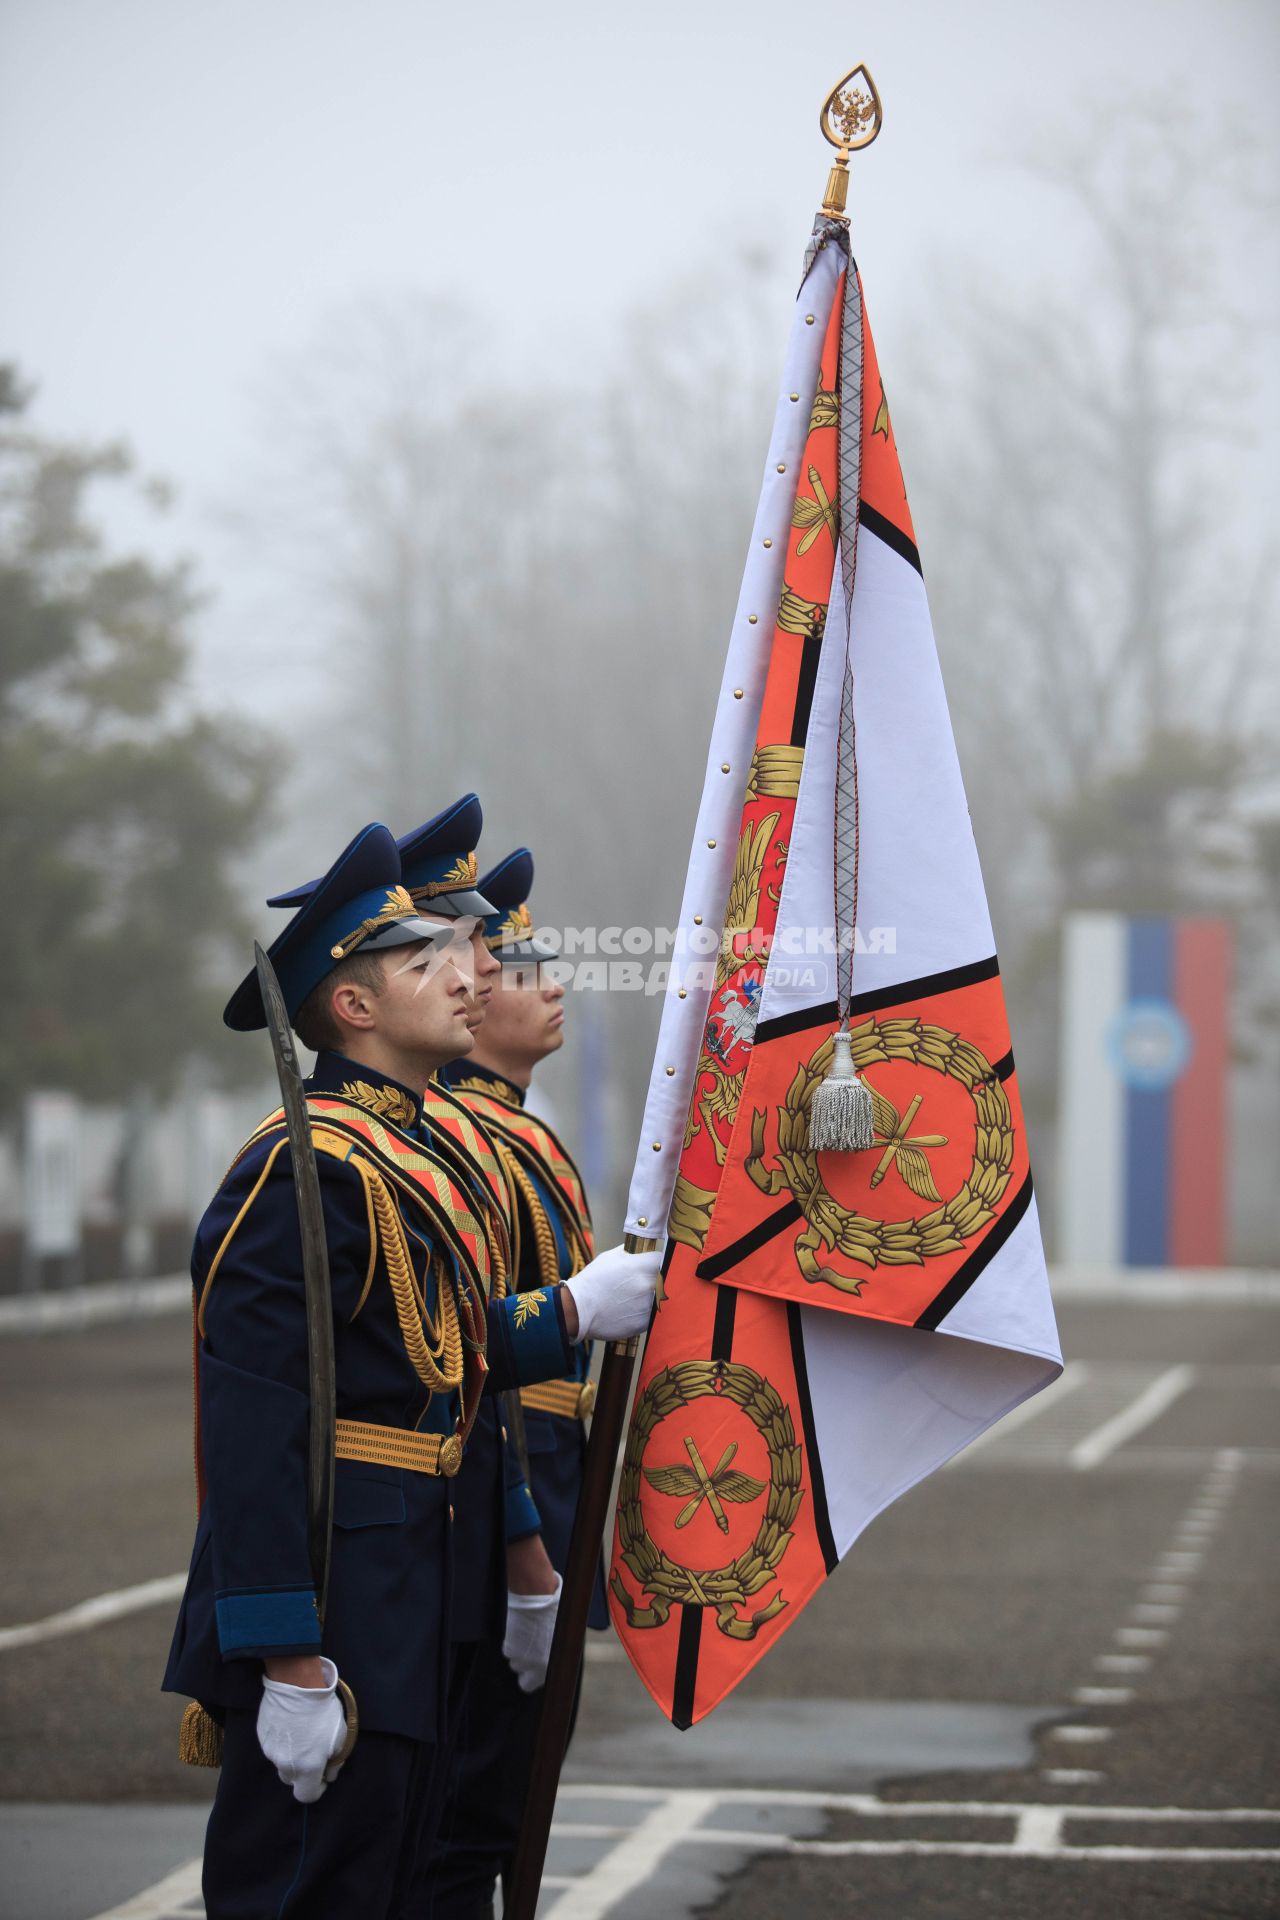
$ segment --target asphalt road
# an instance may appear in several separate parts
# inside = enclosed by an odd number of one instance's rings
[[[692,1911],[744,1920],[791,1914],[882,1920],[970,1920],[970,1916],[1258,1916],[1280,1910],[1275,1496],[1280,1487],[1280,1311],[1275,1307],[1067,1305],[1060,1316],[1069,1373],[1030,1413],[901,1501],[879,1520],[766,1663],[701,1727],[677,1736],[658,1716],[610,1637],[595,1644],[542,1911],[640,1920]],[[190,1450],[189,1329],[179,1318],[0,1342],[1,1521],[7,1546],[0,1572],[0,1906],[4,1920],[89,1920],[191,1858],[212,1779],[176,1762],[177,1703],[157,1693],[174,1607],[169,1599],[77,1633],[14,1645],[3,1630],[180,1570],[189,1548],[195,1506]]]

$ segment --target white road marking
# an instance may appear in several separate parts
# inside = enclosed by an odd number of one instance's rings
[[[1188,1589],[1185,1585],[1166,1583],[1148,1583],[1143,1590],[1143,1602],[1161,1603],[1166,1602],[1180,1604],[1186,1597]]]
[[[1171,1550],[1163,1555],[1157,1565],[1156,1578],[1160,1577],[1158,1569],[1165,1569],[1171,1572],[1186,1574],[1196,1572],[1202,1563],[1204,1556],[1201,1551]]]
[[[1081,1744],[1104,1742],[1114,1737],[1114,1729],[1108,1726],[1094,1725],[1060,1725],[1050,1730],[1053,1737],[1068,1743]]]
[[[1042,1771],[1042,1777],[1051,1784],[1060,1785],[1093,1785],[1105,1778],[1105,1774],[1099,1771],[1080,1768],[1049,1768]]]
[[[1165,1645],[1169,1638],[1168,1631],[1162,1628],[1139,1626],[1121,1626],[1116,1629],[1113,1636],[1119,1646],[1133,1648],[1155,1648]]]
[[[778,1849],[797,1856],[841,1857],[864,1856],[955,1857],[1009,1859],[1016,1851],[1010,1843],[996,1843],[903,1840],[825,1841],[780,1840],[770,1836],[748,1836],[710,1829],[701,1837],[713,1843],[727,1844],[735,1839],[756,1847]],[[1259,1863],[1280,1861],[1280,1849],[1204,1847],[1157,1848],[1116,1845],[1081,1846],[1065,1844],[1054,1847],[1038,1847],[1019,1850],[1024,1857],[1085,1862],[1183,1863]]]
[[[553,1906],[546,1920],[597,1920],[648,1880],[671,1850],[691,1835],[718,1803],[716,1793],[696,1790],[683,1790],[670,1792],[594,1866],[567,1888]]]
[[[1060,1842],[1061,1814],[1057,1808],[1037,1806],[1025,1810],[1017,1819],[1010,1851],[1020,1853],[1034,1853]]]
[[[131,1614],[180,1599],[188,1577],[184,1572],[150,1580],[131,1587],[97,1595],[70,1608],[35,1622],[0,1629],[0,1652],[91,1629]]]
[[[1180,1364],[1169,1368],[1148,1385],[1135,1399],[1072,1448],[1068,1456],[1068,1464],[1077,1471],[1092,1471],[1139,1433],[1155,1422],[1194,1381],[1197,1369],[1192,1365]]]
[[[191,1903],[201,1896],[202,1861],[195,1859],[184,1864],[161,1881],[121,1904],[95,1916],[92,1920],[171,1920],[171,1916],[181,1915],[181,1920],[191,1920]]]
[[[1094,1657],[1093,1665],[1103,1671],[1121,1673],[1125,1672],[1134,1673],[1144,1672],[1149,1669],[1151,1663],[1149,1656],[1138,1654],[1102,1653]]]
[[[604,1920],[643,1885],[674,1848],[691,1845],[743,1852],[779,1852],[796,1858],[887,1857],[1020,1858],[1175,1865],[1195,1863],[1238,1864],[1280,1861],[1280,1846],[1072,1844],[1068,1834],[1072,1822],[1171,1827],[1192,1841],[1200,1830],[1280,1821],[1275,1809],[1208,1809],[982,1801],[885,1801],[873,1794],[821,1793],[772,1788],[676,1789],[583,1782],[563,1789],[563,1798],[648,1807],[638,1824],[557,1821],[552,1838],[603,1837],[616,1841],[606,1856],[582,1875],[548,1874],[542,1891],[556,1895],[545,1920]],[[1013,1820],[1015,1830],[1010,1840],[991,1841],[930,1838],[812,1840],[711,1825],[708,1818],[718,1808],[756,1806],[839,1813],[905,1823],[920,1819]],[[93,1920],[193,1920],[200,1891],[200,1861],[192,1860],[153,1886]],[[1044,1779],[1072,1786],[1095,1784],[1102,1776],[1087,1769],[1047,1769]]]
[[[677,1821],[682,1830],[678,1844],[720,1847],[736,1852],[777,1852],[794,1858],[915,1857],[1025,1858],[1158,1864],[1275,1862],[1280,1859],[1280,1847],[1075,1845],[1063,1833],[1069,1822],[1082,1820],[1129,1823],[1166,1823],[1179,1827],[1258,1822],[1277,1823],[1274,1810],[1195,1810],[1028,1803],[880,1801],[875,1795],[822,1794],[768,1789],[674,1790],[664,1795],[642,1824]],[[1016,1831],[1009,1841],[882,1839],[809,1840],[700,1823],[708,1800],[714,1807],[747,1805],[790,1806],[909,1821],[923,1817],[1014,1818]],[[623,1894],[609,1891],[597,1866],[551,1907],[552,1920],[562,1920],[571,1910],[577,1920],[606,1920]],[[594,1798],[657,1798],[655,1789],[585,1786],[580,1790]],[[1060,1769],[1053,1774],[1064,1784],[1092,1784],[1099,1776],[1082,1769]]]
[[[1280,1847],[1072,1845],[1062,1830],[1071,1821],[1168,1824],[1180,1828],[1280,1821],[1280,1814],[1270,1809],[1211,1810],[1043,1803],[884,1801],[871,1794],[810,1793],[783,1789],[670,1790],[585,1785],[577,1790],[592,1798],[661,1799],[642,1825],[680,1818],[681,1843],[778,1853],[796,1857],[906,1856],[1011,1858],[1016,1856],[1060,1860],[1162,1863],[1280,1861]],[[1014,1818],[1014,1838],[1000,1842],[900,1839],[813,1840],[698,1824],[709,1800],[713,1806],[790,1806],[908,1822],[916,1818]],[[585,1889],[600,1871],[598,1867],[577,1882],[573,1892],[584,1896],[572,1909],[576,1920],[606,1920],[620,1894],[587,1897]],[[1058,1769],[1051,1776],[1065,1784],[1090,1784],[1103,1777],[1083,1769]],[[568,1895],[551,1909],[554,1920],[565,1920]]]
[[[1082,1705],[1123,1705],[1132,1702],[1136,1696],[1134,1688],[1118,1686],[1081,1685],[1075,1688],[1073,1695],[1074,1703]]]
[[[1173,1604],[1158,1604],[1139,1602],[1130,1607],[1131,1615],[1136,1622],[1154,1625],[1176,1621],[1180,1613],[1180,1608]]]

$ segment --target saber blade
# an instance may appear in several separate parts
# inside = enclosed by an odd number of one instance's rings
[[[279,1084],[291,1156],[301,1240],[308,1340],[309,1420],[308,1475],[308,1545],[319,1619],[323,1625],[327,1601],[332,1529],[336,1404],[336,1381],[329,1264],[318,1170],[307,1110],[306,1096],[283,996],[272,963],[262,947],[255,942],[255,960]]]

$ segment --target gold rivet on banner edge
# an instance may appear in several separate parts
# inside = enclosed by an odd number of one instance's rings
[[[687,998],[687,990],[683,989],[678,989],[678,997],[682,999]]]
[[[806,316],[806,324],[811,325],[815,324],[815,317],[812,313]]]
[[[657,1141],[652,1143],[653,1151],[660,1152],[662,1148],[662,1143]]]
[[[675,1075],[675,1068],[672,1066],[667,1066],[664,1071],[669,1078]]]
[[[700,926],[703,922],[703,916],[698,914],[693,917],[694,924]]]
[[[714,838],[707,840],[707,845],[709,849],[715,849],[717,844],[716,840]]]
[[[758,624],[758,615],[754,614],[747,617],[750,625]]]
[[[740,700],[743,696],[743,689],[739,688],[735,688],[733,697]]]
[[[767,549],[771,548],[773,543],[771,538],[767,537],[763,539],[763,546]]]
[[[799,393],[794,392],[790,394],[790,401],[794,403],[799,401],[800,397]]]
[[[784,474],[786,471],[785,463],[778,463],[776,470],[779,474]]]
[[[642,1227],[646,1227],[648,1224],[648,1220],[647,1216],[637,1216],[637,1224]]]
[[[729,763],[721,763],[721,773],[727,775],[731,770]]]

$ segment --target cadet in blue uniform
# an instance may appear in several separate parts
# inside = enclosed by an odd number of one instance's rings
[[[560,1580],[542,1543],[538,1517],[516,1448],[510,1443],[496,1393],[483,1396],[471,1427],[454,1503],[452,1625],[456,1693],[479,1643],[502,1640],[510,1604],[545,1661],[553,1632]],[[489,898],[466,891],[475,879],[474,864],[459,863],[458,847],[473,847],[480,837],[484,817],[477,795],[469,793],[398,842],[403,887],[416,906],[493,916]],[[421,1124],[439,1151],[475,1152],[475,1127],[463,1108],[437,1081],[424,1099]],[[313,883],[270,898],[270,907],[299,906],[310,894]],[[509,1209],[515,1205],[508,1180],[495,1155],[491,1168]],[[469,1020],[474,1033],[490,993],[487,980]],[[449,1764],[447,1727],[442,1758]]]
[[[479,1407],[460,1476],[454,1544],[453,1635],[456,1664],[465,1670],[483,1645],[501,1645],[509,1616],[518,1621],[535,1662],[541,1657],[543,1671],[549,1654],[561,1581],[542,1541],[539,1518],[522,1462],[497,1394],[488,1394]],[[468,834],[478,840],[482,813],[476,795],[467,795],[451,810],[399,840],[403,879],[411,897],[420,898],[439,870],[441,835],[456,842],[455,817],[464,820]],[[450,1134],[465,1144],[475,1125],[463,1104],[453,1098],[442,1080],[426,1091],[428,1122],[437,1135]],[[514,1189],[496,1153],[492,1169],[510,1208],[514,1208]],[[487,911],[475,933],[488,953],[491,942],[485,937],[497,904],[481,889]],[[474,1039],[491,996],[476,1008],[471,1023]],[[453,1754],[445,1762],[452,1775]]]
[[[592,1254],[590,1213],[574,1163],[548,1125],[524,1106],[535,1067],[563,1044],[564,989],[540,969],[558,950],[535,934],[528,904],[534,874],[532,854],[520,848],[478,882],[496,910],[485,920],[485,943],[504,965],[476,1032],[473,1051],[445,1068],[443,1076],[482,1122],[506,1162],[517,1197],[518,1288],[554,1287],[584,1268]],[[449,1771],[449,1786],[423,1920],[487,1920],[492,1914],[495,1880],[510,1871],[522,1817],[549,1649],[513,1593],[506,1641],[489,1635],[478,1648],[462,1702],[462,1724]],[[520,1390],[534,1512],[509,1511],[508,1541],[536,1525],[557,1573],[566,1566],[585,1453],[585,1427],[595,1389],[588,1383],[589,1346],[575,1345],[562,1378]],[[608,1625],[602,1577],[598,1575],[589,1624],[600,1629]]]
[[[455,924],[458,913],[488,905],[474,894],[475,854],[458,845],[435,891],[415,902],[402,886],[399,850],[381,825],[357,835],[270,948],[291,1021],[318,1058],[307,1092],[328,1239],[337,1377],[337,1451],[330,1595],[322,1634],[307,1542],[308,1369],[301,1245],[289,1147],[279,1115],[263,1124],[235,1162],[197,1230],[192,1266],[197,1308],[201,1508],[189,1576],[163,1684],[202,1703],[225,1728],[222,1771],[206,1840],[204,1891],[209,1920],[259,1920],[259,1916],[406,1916],[429,1896],[421,1847],[443,1784],[437,1762],[453,1676],[450,1619],[454,1477],[482,1390],[560,1375],[578,1338],[644,1323],[654,1274],[617,1250],[577,1278],[575,1293],[546,1289],[534,1312],[486,1294],[502,1255],[503,1228],[459,1154],[423,1133],[421,1090],[437,1067],[472,1048],[470,1023],[491,987],[497,964]],[[234,993],[224,1018],[240,1031],[265,1024],[256,974]],[[348,1759],[339,1676],[359,1703],[360,1735]]]

